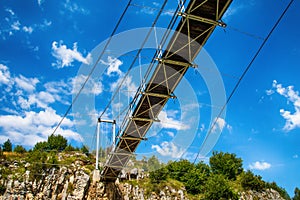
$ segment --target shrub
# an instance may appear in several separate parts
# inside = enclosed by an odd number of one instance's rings
[[[14,152],[22,154],[26,152],[26,150],[22,145],[18,145],[14,148]]]
[[[265,182],[263,181],[261,176],[254,175],[251,171],[248,170],[247,172],[243,172],[241,176],[241,183],[242,187],[246,190],[250,190],[261,191],[265,188]]]
[[[150,181],[153,183],[160,183],[162,181],[166,180],[168,177],[168,171],[166,167],[163,167],[159,169],[154,171],[151,171],[149,175]]]
[[[236,200],[238,199],[238,195],[232,190],[229,184],[229,182],[224,175],[220,174],[212,174],[206,182],[205,186],[204,199],[207,200],[217,200],[222,199],[227,200],[231,199],[232,200]]]

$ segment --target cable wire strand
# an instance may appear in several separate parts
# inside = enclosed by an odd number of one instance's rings
[[[138,57],[149,38],[151,33],[157,22],[168,0],[165,0],[163,4],[160,9],[160,10],[152,24],[152,25],[145,38],[140,48],[137,53],[137,56],[135,56],[133,61],[127,71],[122,80],[118,86],[116,90],[105,108],[104,109],[102,113],[100,114],[99,118],[101,118],[107,110],[115,98],[129,74],[135,63]]]
[[[102,57],[111,41],[112,37],[116,32],[122,20],[130,5],[132,0],[129,0],[128,4],[127,5],[117,23],[114,29],[105,45],[105,46],[95,63],[87,77],[81,87],[77,94],[75,96],[73,100],[68,108],[65,113],[61,120],[60,120],[58,124],[52,133],[52,134],[56,134],[55,133],[61,125],[63,121],[66,117],[72,108],[74,103],[76,102],[79,96],[83,90],[88,81],[93,73],[96,67],[99,63]]]
[[[237,90],[241,82],[249,70],[252,66],[252,65],[270,37],[284,16],[291,5],[294,1],[295,0],[291,0],[290,2],[280,16],[270,31],[267,36],[264,40],[259,48],[250,62],[247,66],[240,78],[233,89],[228,98],[226,102],[223,106],[218,115],[214,121],[214,122],[210,128],[206,137],[202,145],[200,146],[203,146],[206,142],[208,138],[208,134],[209,136],[216,125],[218,120],[224,111],[226,107],[232,98],[234,94]],[[199,156],[202,149],[201,147],[193,163],[195,164]]]

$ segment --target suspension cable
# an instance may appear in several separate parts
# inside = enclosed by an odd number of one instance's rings
[[[73,105],[77,100],[79,96],[83,90],[88,81],[93,73],[96,67],[99,63],[101,59],[112,39],[112,37],[116,32],[122,20],[130,5],[132,0],[129,0],[128,4],[127,5],[117,23],[114,29],[104,47],[104,48],[101,53],[98,57],[94,65],[88,75],[81,87],[77,94],[76,93],[75,97],[66,111],[62,118],[59,122],[56,127],[52,133],[52,134],[56,134],[55,133],[62,123],[63,121],[66,117],[72,108]]]
[[[268,34],[250,62],[247,66],[243,73],[235,85],[226,102],[223,106],[218,115],[214,121],[214,122],[210,128],[206,137],[204,141],[201,146],[203,146],[206,142],[208,138],[208,134],[209,136],[216,125],[218,120],[224,111],[226,107],[230,101],[237,90],[241,82],[249,70],[259,54],[274,31],[275,30],[287,11],[290,7],[294,0],[291,0],[290,2],[280,16]],[[202,148],[200,148],[195,159],[193,163],[195,164],[200,154]]]
[[[144,76],[143,83],[143,84],[139,86],[135,95],[131,102],[124,110],[125,111],[127,107],[127,111],[125,115],[125,118],[122,123],[119,130],[117,135],[119,135],[123,126],[125,125],[126,121],[126,115],[127,117],[130,113],[130,110],[135,103],[138,98],[139,94],[140,94],[142,89],[143,89],[143,86],[147,80],[153,68],[156,61],[156,59],[159,54],[159,49],[157,49],[150,63],[150,65],[147,70]],[[177,14],[180,8],[180,6],[178,5],[170,22],[166,29],[160,42],[160,46],[163,48],[173,28],[176,23],[178,16]],[[183,5],[185,4],[186,0],[184,0]],[[118,117],[120,114],[119,112],[119,114]]]
[[[99,117],[101,118],[107,110],[115,98],[117,94],[121,88],[126,79],[134,65],[138,57],[149,38],[151,33],[159,18],[168,0],[165,0],[162,6],[161,6],[160,10],[152,24],[152,25],[145,38],[140,48],[137,53],[137,56],[135,56],[133,61],[127,71],[122,80],[118,86],[116,90],[105,108],[104,109],[102,113],[101,113]]]

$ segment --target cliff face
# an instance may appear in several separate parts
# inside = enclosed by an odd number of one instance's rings
[[[151,193],[150,197],[146,197],[145,189],[125,183],[115,184],[105,184],[98,181],[94,173],[87,166],[85,160],[86,155],[79,153],[73,154],[59,154],[58,159],[60,162],[71,157],[75,158],[71,164],[51,165],[41,174],[35,174],[35,172],[30,171],[30,167],[36,163],[26,163],[24,159],[18,160],[17,159],[9,161],[4,159],[0,160],[0,200],[8,200],[12,199],[25,200],[96,200],[121,199],[127,200],[132,199],[185,199],[184,194],[182,190],[177,191],[168,186],[157,194],[153,192]],[[136,173],[131,175],[137,177]]]
[[[83,160],[84,154],[70,156],[79,157],[82,159],[76,160],[68,165],[63,165],[53,166],[35,178],[33,179],[32,173],[29,169],[30,164],[23,161],[10,161],[0,160],[1,163],[0,168],[0,200],[9,200],[11,199],[26,200],[100,200],[117,199],[128,200],[132,199],[151,200],[157,199],[166,200],[183,200],[187,199],[185,189],[175,189],[170,186],[166,186],[158,191],[149,191],[149,188],[143,188],[138,184],[132,185],[127,183],[109,184],[104,184],[92,178],[96,176],[87,168],[86,164]],[[271,189],[260,193],[253,191],[249,191],[240,193],[240,200],[257,200],[255,199],[267,200],[271,199],[282,200],[282,199],[277,191]],[[3,171],[10,172],[12,174],[4,175]],[[20,165],[22,165],[22,170],[20,170]],[[60,159],[64,159],[62,156]]]

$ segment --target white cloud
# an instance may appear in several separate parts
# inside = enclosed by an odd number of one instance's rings
[[[21,30],[20,29],[20,25],[21,26],[20,22],[18,20],[14,22],[13,21],[13,25],[12,23],[11,26],[12,30],[17,31]]]
[[[199,129],[202,133],[205,129],[205,124],[201,124]]]
[[[231,125],[227,124],[226,127],[229,132],[232,133],[232,129],[233,129]]]
[[[66,95],[71,94],[71,90],[72,86],[68,84],[61,80],[62,81],[57,81],[49,82],[45,83],[44,86],[45,87],[47,92],[55,94],[64,94]]]
[[[44,0],[37,0],[39,6],[41,6],[44,2]]]
[[[183,155],[184,151],[184,149],[177,147],[173,142],[169,142],[165,141],[160,144],[162,145],[152,145],[151,148],[156,150],[157,152],[163,156],[169,156],[173,158],[179,158]]]
[[[235,16],[243,10],[249,7],[251,7],[255,5],[255,1],[251,0],[246,2],[248,3],[247,4],[243,3],[242,3],[238,1],[235,2],[236,4],[230,6],[227,10],[223,16],[223,19],[228,21],[231,17],[235,15]]]
[[[108,66],[106,74],[109,76],[113,76],[111,75],[116,74],[120,76],[123,74],[121,70],[119,68],[123,63],[122,61],[116,58],[112,58],[111,56],[108,56],[107,62],[106,62],[102,60],[101,59],[101,63]]]
[[[273,94],[274,94],[274,90],[266,90],[266,94],[269,96]]]
[[[0,127],[4,130],[1,138],[0,136],[1,144],[5,138],[10,138],[14,144],[20,144],[28,146],[33,146],[37,142],[42,140],[46,140],[48,136],[52,133],[55,127],[62,118],[53,109],[48,107],[45,110],[37,112],[32,111],[24,113],[24,116],[16,115],[4,115],[0,116]],[[74,122],[67,118],[66,117],[61,126],[56,133],[58,133],[69,139],[73,139],[78,141],[82,141],[84,139],[80,135],[73,130]]]
[[[43,28],[46,27],[47,27],[52,25],[52,21],[47,21],[49,20],[44,19],[42,26]]]
[[[9,138],[13,141],[14,144],[20,144],[28,146],[32,146],[37,142],[47,139],[48,135],[52,133],[56,125],[58,124],[62,117],[55,112],[49,105],[57,102],[68,103],[66,99],[71,97],[71,81],[66,83],[63,81],[44,83],[44,89],[37,90],[36,86],[39,82],[38,78],[28,78],[21,75],[15,77],[11,75],[7,66],[0,64],[0,84],[6,84],[5,87],[10,86],[12,91],[3,90],[2,93],[1,102],[5,107],[0,109],[8,114],[6,115],[0,115],[0,128],[2,132],[0,136],[0,143],[2,143]],[[75,122],[66,117],[61,126],[56,133],[58,133],[69,139],[73,139],[81,142],[83,139],[74,129]],[[97,87],[89,92],[100,91]],[[25,111],[30,109],[32,111]]]
[[[120,91],[128,97],[134,97],[138,88],[136,84],[133,82],[132,77],[133,76],[127,76],[125,80],[123,82],[124,75],[123,77],[123,75],[119,77],[119,79],[115,82],[113,82],[110,86],[110,91],[113,92],[117,89],[123,80],[122,87],[121,85]]]
[[[163,110],[159,113],[158,118],[160,120],[159,124],[162,128],[166,128],[178,130],[187,130],[191,127],[189,125],[185,124],[185,123],[170,117],[168,117],[167,112]]]
[[[15,14],[13,10],[9,8],[8,7],[5,11],[9,12],[13,17]]]
[[[24,90],[28,92],[30,92],[34,91],[37,83],[39,83],[39,80],[36,78],[27,78],[21,75],[20,76],[15,78],[15,82],[19,88]]]
[[[271,168],[271,164],[266,162],[263,162],[257,161],[249,165],[250,170],[251,169],[258,170],[265,170]]]
[[[174,138],[175,134],[172,132],[171,131],[167,131],[166,134],[172,138]]]
[[[167,10],[162,13],[162,16],[173,16],[175,12],[175,10],[173,9],[169,9],[171,10]]]
[[[221,132],[222,132],[222,131],[226,124],[225,120],[222,118],[215,119],[217,118],[215,118],[212,125],[215,125],[212,127],[212,131],[210,132],[214,133],[218,131]]]
[[[26,27],[28,26],[25,26],[21,29],[25,32],[31,34],[33,32],[33,28],[30,26]]]
[[[19,113],[16,111],[12,109],[5,107],[6,108],[2,108],[2,110],[10,114],[18,115]]]
[[[76,41],[73,45],[73,49],[71,49],[67,48],[67,46],[62,44],[62,42],[59,43],[55,41],[52,44],[52,55],[57,59],[56,63],[52,63],[52,65],[58,67],[58,68],[62,68],[68,66],[72,66],[72,62],[77,61],[78,61],[85,64],[90,64],[92,61],[92,57],[90,53],[85,57],[77,50],[77,45]]]
[[[19,96],[18,98],[18,102],[17,100],[19,106],[23,109],[29,109],[31,105],[28,100],[21,96]]]
[[[70,0],[66,0],[65,3],[63,3],[64,8],[69,11],[73,13],[78,13],[86,15],[90,13],[89,10],[86,9],[80,6],[76,3],[72,3]]]
[[[0,64],[0,83],[3,84],[8,84],[10,81],[10,73],[8,67],[2,64]]]
[[[84,88],[82,92],[84,94],[91,94],[98,95],[102,93],[103,91],[103,86],[101,82],[99,81],[95,81],[94,79],[90,78],[89,79]],[[72,87],[73,85],[72,94],[77,94],[78,92],[81,88],[84,82],[86,81],[87,77],[88,76],[80,75],[71,79]]]
[[[294,90],[294,86],[283,87],[281,83],[280,85],[275,79],[273,82],[273,87],[276,91],[279,94],[287,99],[288,103],[290,102],[293,104],[295,112],[293,114],[292,111],[289,111],[284,109],[280,109],[280,113],[282,117],[286,120],[285,126],[283,128],[284,131],[290,131],[296,128],[300,128],[300,99],[299,92]]]

